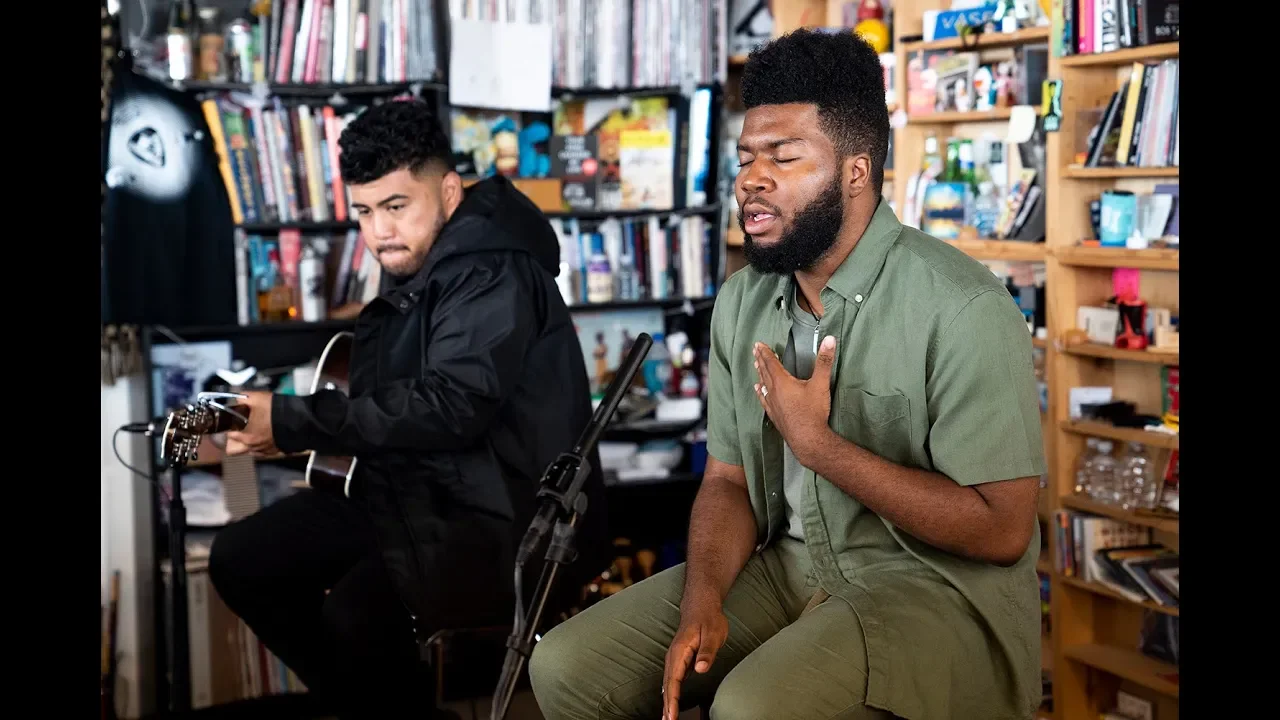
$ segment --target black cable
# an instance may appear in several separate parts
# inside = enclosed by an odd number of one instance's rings
[[[142,471],[124,461],[118,450],[117,441],[119,433],[125,430],[128,425],[117,428],[114,432],[112,438],[112,446],[113,452],[118,462],[128,469],[139,475],[144,477],[155,485],[158,491],[168,500],[169,494],[162,484],[161,484],[150,474]]]

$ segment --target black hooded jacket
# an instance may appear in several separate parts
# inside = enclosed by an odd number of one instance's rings
[[[383,293],[364,308],[356,322],[349,397],[331,389],[308,396],[275,396],[272,408],[273,434],[280,451],[316,450],[357,456],[352,496],[369,509],[390,571],[411,613],[422,619],[420,629],[477,620],[479,594],[491,597],[509,622],[514,545],[531,520],[538,482],[546,466],[574,446],[592,414],[587,371],[572,319],[555,283],[560,254],[557,235],[537,207],[504,178],[495,177],[473,185],[432,246],[421,270]],[[590,507],[578,536],[585,557],[560,581],[571,586],[598,573],[587,545],[603,544],[603,483],[596,452],[587,491]],[[471,589],[455,586],[465,577]]]

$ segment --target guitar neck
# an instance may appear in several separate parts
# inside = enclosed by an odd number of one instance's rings
[[[244,429],[250,416],[250,407],[243,405],[230,406],[229,411],[218,411],[209,434],[217,434],[232,431],[240,431]]]

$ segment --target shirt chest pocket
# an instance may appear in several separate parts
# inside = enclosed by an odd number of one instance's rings
[[[910,430],[910,403],[906,396],[898,394],[875,395],[859,388],[840,388],[837,393],[837,402],[835,431],[846,439],[883,458],[899,464],[909,464],[912,456]]]

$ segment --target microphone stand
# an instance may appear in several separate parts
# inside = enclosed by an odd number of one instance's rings
[[[191,673],[189,639],[189,627],[185,537],[186,531],[186,509],[182,499],[181,468],[172,466],[170,495],[168,499],[169,551],[171,574],[171,607],[172,639],[170,644],[172,660],[171,711],[181,717],[192,710]]]
[[[170,574],[170,637],[171,677],[169,683],[170,714],[181,718],[191,713],[193,707],[186,562],[186,546],[187,513],[182,497],[181,473],[189,459],[194,459],[196,442],[173,458],[163,457],[161,463],[164,467],[154,469],[147,477],[160,489],[156,470],[170,470],[172,483],[167,497]],[[245,396],[235,393],[202,392],[197,395],[197,404],[203,408],[212,408],[222,414],[212,427],[205,428],[211,432],[224,432],[231,428],[230,418],[239,419],[241,428],[247,421],[247,416],[224,403]],[[141,423],[130,423],[120,427],[117,431],[144,435],[153,441],[151,445],[152,459],[154,464],[154,438],[168,439],[167,434],[178,413],[171,413],[168,417]],[[188,405],[186,413],[195,413],[195,405]]]
[[[544,472],[537,495],[541,504],[525,535],[517,552],[515,566],[516,613],[512,632],[506,643],[507,651],[491,710],[491,720],[502,720],[506,716],[517,679],[532,651],[536,632],[559,570],[576,559],[575,533],[578,522],[588,509],[587,496],[580,491],[591,470],[591,465],[585,458],[594,450],[599,438],[636,375],[653,341],[648,333],[640,333],[629,354],[620,364],[614,379],[574,448],[569,452],[561,454]],[[522,578],[524,567],[550,529],[551,537],[533,600],[527,612],[523,612]]]
[[[171,470],[171,483],[167,497],[168,535],[170,574],[168,602],[169,626],[168,653],[171,665],[169,669],[169,708],[157,708],[158,715],[183,717],[192,710],[188,604],[185,542],[186,528],[186,509],[182,498],[181,471],[180,466],[161,463],[164,467],[156,467],[147,475],[125,463],[126,468],[147,476],[153,483],[153,492],[159,504],[160,487],[158,477],[164,470]],[[141,434],[152,440],[163,433],[164,419],[149,422],[129,423],[118,428],[117,432]],[[154,441],[150,446],[154,463]]]

